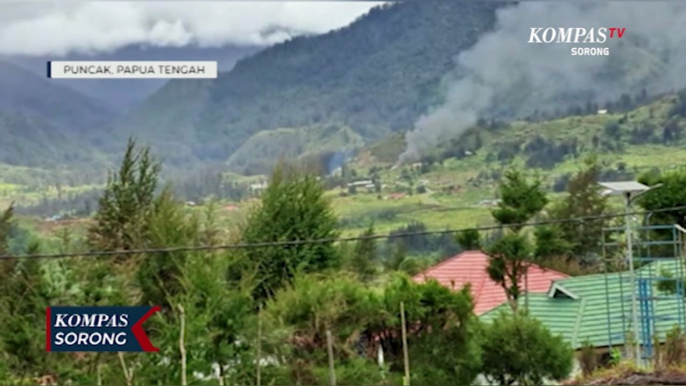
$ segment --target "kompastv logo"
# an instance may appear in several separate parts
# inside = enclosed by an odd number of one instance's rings
[[[160,349],[153,346],[142,327],[143,323],[162,307],[157,306],[153,307],[118,307],[114,306],[102,307],[86,307],[60,306],[46,308],[46,350],[57,352],[86,352],[90,351],[99,352],[156,352]]]
[[[621,39],[627,28],[612,27],[588,28],[556,28],[550,27],[546,28],[540,27],[530,28],[530,34],[528,43],[549,44],[553,43],[558,44],[562,43],[579,45],[580,44],[604,44],[610,39]],[[571,56],[595,56],[600,55],[605,56],[609,55],[609,47],[583,47],[580,46],[571,48]]]

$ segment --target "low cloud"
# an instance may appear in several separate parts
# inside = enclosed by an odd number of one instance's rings
[[[71,53],[87,53],[110,52],[127,45],[136,44],[170,47],[193,45],[204,47],[218,47],[226,44],[249,45],[261,45],[277,43],[301,33],[324,33],[347,25],[380,3],[363,2],[190,2],[91,2],[69,3],[0,3],[0,54],[11,55],[65,55]]]

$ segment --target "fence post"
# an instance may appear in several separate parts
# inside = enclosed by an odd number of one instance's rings
[[[256,382],[257,386],[261,386],[261,351],[262,329],[262,304],[259,305],[258,322],[258,327],[257,336],[258,334],[257,343],[256,369]]]
[[[129,369],[129,368],[126,363],[124,357],[123,352],[118,352],[117,354],[122,367],[126,382],[127,386],[131,386],[132,385],[133,375],[133,369]]]
[[[327,344],[327,348],[329,360],[330,383],[330,386],[336,386],[336,380],[334,364],[333,347],[332,336],[331,332],[328,328],[326,331]]]
[[[403,385],[407,386],[411,385],[410,384],[410,377],[409,360],[409,356],[407,344],[407,336],[405,315],[404,302],[400,303],[401,320],[402,342],[403,346],[404,366],[405,373]]]
[[[184,341],[185,335],[185,311],[182,305],[180,303],[178,306],[179,311],[180,323],[180,327],[179,346],[181,357],[181,382],[182,386],[186,386],[187,384],[186,363],[187,365],[185,345]]]

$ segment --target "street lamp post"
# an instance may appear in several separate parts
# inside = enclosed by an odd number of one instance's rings
[[[635,340],[634,344],[635,350],[635,360],[638,367],[641,364],[640,351],[638,332],[639,327],[638,320],[637,300],[636,289],[636,282],[633,258],[632,231],[631,230],[630,221],[632,201],[631,192],[626,192],[625,219],[625,229],[627,249],[627,257],[629,264],[631,291],[632,315],[632,321],[634,333],[633,339]]]
[[[629,264],[629,271],[631,285],[632,321],[635,344],[634,343],[635,353],[634,351],[636,365],[641,366],[641,360],[639,340],[639,331],[638,308],[636,290],[636,278],[634,266],[631,224],[630,226],[633,201],[648,191],[662,186],[662,184],[657,184],[651,187],[642,184],[635,181],[629,181],[625,182],[618,182],[598,183],[607,189],[602,193],[605,195],[622,194],[625,198],[625,232],[627,248],[627,257]]]

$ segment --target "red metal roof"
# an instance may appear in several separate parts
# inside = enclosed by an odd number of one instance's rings
[[[468,283],[471,283],[471,290],[475,305],[474,313],[480,315],[498,306],[507,301],[504,289],[499,285],[491,280],[486,270],[488,265],[489,257],[480,251],[465,251],[436,265],[412,278],[417,282],[422,282],[428,279],[435,279],[444,286],[458,290]],[[528,291],[532,293],[547,293],[553,280],[568,278],[568,275],[552,270],[547,270],[535,265],[529,267],[528,276]],[[524,282],[523,278],[520,288],[524,289]]]

